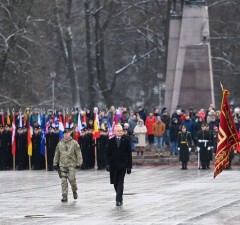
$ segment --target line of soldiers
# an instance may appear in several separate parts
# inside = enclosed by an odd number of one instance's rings
[[[213,149],[216,149],[217,143],[217,134],[210,130],[209,129],[209,125],[205,123],[201,124],[201,129],[198,133],[197,138],[197,149],[196,147],[198,154],[198,167],[200,170],[200,163],[202,169],[210,169],[210,161],[212,161],[213,157]],[[189,160],[189,156],[192,149],[192,140],[191,133],[186,130],[186,126],[182,125],[181,130],[178,134],[178,143],[179,159],[182,163],[182,169],[187,169],[187,165]]]
[[[53,170],[53,161],[55,150],[57,145],[60,140],[59,135],[59,128],[50,126],[45,136],[45,151],[43,154],[41,151],[42,134],[42,130],[41,126],[34,127],[32,137],[32,149],[31,164],[31,168],[29,168],[29,161],[30,159],[28,155],[28,128],[25,126],[21,127],[18,127],[16,133],[16,155],[15,160],[17,170],[30,169],[36,170],[48,168],[49,172]],[[83,128],[81,132],[81,136],[77,139],[82,153],[83,159],[82,169],[90,169],[95,167],[95,161],[96,159],[98,169],[105,169],[106,164],[105,161],[105,153],[108,140],[108,132],[103,129],[100,129],[100,137],[94,140],[93,137],[93,128]],[[6,124],[4,128],[0,123],[0,170],[6,170],[13,169],[12,141],[12,127]],[[96,152],[94,151],[96,146]]]
[[[105,158],[107,143],[109,138],[108,136],[108,132],[103,129],[100,129],[100,137],[94,140],[93,137],[93,130],[90,128],[83,128],[81,131],[81,135],[78,140],[82,154],[83,162],[81,169],[85,170],[86,169],[90,169],[94,168],[95,164],[95,159],[97,162],[97,168],[98,170],[105,169],[106,165]],[[96,148],[96,154],[95,151],[95,146]],[[95,156],[97,156],[96,160]]]

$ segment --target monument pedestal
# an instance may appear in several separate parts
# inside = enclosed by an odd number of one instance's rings
[[[168,52],[167,68],[166,81],[165,100],[164,104],[171,113],[175,110],[177,105],[179,105],[183,108],[188,109],[191,105],[198,110],[200,108],[208,108],[211,103],[215,104],[214,98],[213,79],[211,61],[211,55],[209,39],[208,10],[206,6],[202,5],[184,5],[183,9],[182,18],[176,19],[171,18],[170,22]]]

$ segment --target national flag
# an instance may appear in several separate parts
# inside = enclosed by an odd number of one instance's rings
[[[26,115],[23,115],[23,126],[26,126],[27,124],[27,120]]]
[[[7,125],[10,125],[11,124],[10,113],[8,113],[7,116]]]
[[[119,122],[120,118],[120,114],[118,110],[116,110],[116,113],[113,117],[112,121],[110,123],[110,119],[111,120],[109,116],[108,121],[108,133],[109,139],[115,136],[114,132],[115,124],[116,126]]]
[[[63,137],[64,126],[63,123],[62,118],[60,115],[58,119],[59,133],[59,138],[62,139]]]
[[[68,118],[68,112],[67,112],[64,117],[64,121],[62,121],[65,128],[68,126],[68,122],[67,124]]]
[[[38,125],[41,126],[42,130],[41,135],[40,150],[40,154],[44,156],[45,156],[45,116],[43,114],[39,113],[38,114]]]
[[[46,130],[42,129],[41,137],[40,150],[40,154],[44,156],[45,156],[45,131]]]
[[[22,117],[22,113],[20,111],[19,116],[19,122],[18,127],[22,127],[23,126]]]
[[[38,113],[38,125],[41,126],[42,124],[42,122],[41,113]]]
[[[74,140],[78,141],[79,136],[80,138],[82,128],[84,128],[82,126],[81,117],[80,113],[78,113],[77,118],[77,122],[75,130]]]
[[[4,113],[1,115],[2,119],[2,126],[4,127],[5,126]]]
[[[16,154],[16,135],[15,137],[16,129],[15,120],[15,116],[13,113],[12,118],[12,155],[15,156]]]
[[[87,123],[86,120],[87,122],[86,117],[86,113],[84,113],[86,112],[82,113],[82,126],[86,128],[87,127]]]
[[[221,106],[220,120],[218,138],[217,150],[215,158],[214,178],[219,174],[226,168],[229,166],[229,153],[233,150],[236,145],[238,145],[238,136],[236,127],[233,119],[228,100],[227,96],[230,94],[228,90],[224,90],[222,87],[223,91],[223,94]]]
[[[27,138],[28,144],[28,156],[32,156],[32,138],[33,130],[29,122],[28,127],[28,134]]]
[[[98,115],[96,112],[94,115],[93,131],[93,139],[99,138],[100,137],[99,126],[99,120]]]

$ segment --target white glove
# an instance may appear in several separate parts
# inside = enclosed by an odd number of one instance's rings
[[[189,148],[189,150],[188,148],[189,152],[193,149]]]
[[[197,147],[197,151],[199,152],[200,151],[200,147]]]
[[[178,146],[177,150],[180,151],[180,148]]]
[[[210,151],[211,149],[211,147],[207,147],[209,148],[206,150]]]

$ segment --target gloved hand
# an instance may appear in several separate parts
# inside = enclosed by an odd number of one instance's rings
[[[209,148],[206,150],[210,151],[211,149],[211,147],[207,147]]]
[[[180,148],[178,146],[177,150],[180,151]]]
[[[189,152],[193,149],[189,148],[188,148]]]
[[[56,172],[59,168],[59,166],[54,165],[53,168]]]
[[[197,147],[197,151],[199,152],[200,151],[200,147]]]
[[[106,165],[106,171],[110,172],[110,166],[108,165]]]
[[[131,174],[131,168],[127,168],[127,174]]]

